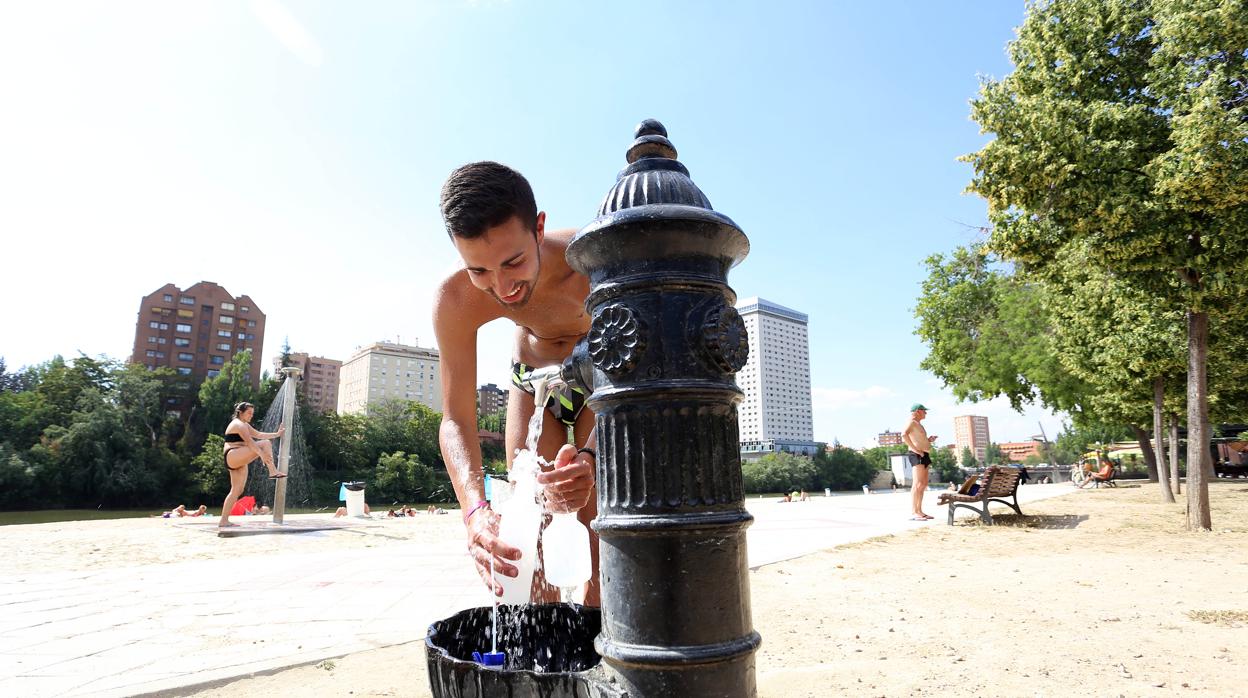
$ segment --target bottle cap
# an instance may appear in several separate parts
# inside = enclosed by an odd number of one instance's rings
[[[472,654],[474,661],[488,667],[502,667],[505,663],[505,652],[487,652],[483,653],[474,651]]]

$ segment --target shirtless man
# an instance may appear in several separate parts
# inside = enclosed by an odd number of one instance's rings
[[[926,416],[926,407],[919,402],[911,406],[912,417],[901,438],[908,448],[913,472],[912,498],[913,520],[930,520],[934,517],[922,512],[922,499],[928,485],[931,464],[930,451],[932,443],[936,440],[936,436],[928,436],[921,422]]]
[[[482,580],[499,596],[504,590],[490,575],[491,558],[498,574],[516,577],[520,551],[497,539],[499,518],[485,500],[481,450],[478,438],[476,404],[477,332],[480,327],[500,317],[516,323],[512,389],[509,397],[505,441],[508,468],[524,443],[535,400],[518,382],[528,370],[562,363],[589,329],[590,319],[583,306],[589,291],[588,279],[572,270],[566,263],[565,252],[574,230],[545,232],[545,212],[538,212],[530,185],[518,172],[494,162],[477,162],[454,170],[442,188],[441,209],[447,230],[464,264],[438,286],[433,311],[443,390],[443,413],[439,444],[465,519],[469,550]],[[575,511],[586,526],[597,515],[594,487],[595,446],[593,413],[584,408],[584,395],[573,393],[547,402],[538,452],[556,467],[537,476],[544,490],[547,510],[559,513]],[[591,532],[592,577],[586,586],[585,605],[599,606],[597,537]],[[557,591],[536,578],[537,601],[558,600]]]

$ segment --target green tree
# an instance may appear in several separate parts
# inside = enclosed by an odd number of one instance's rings
[[[1241,264],[1248,251],[1248,189],[1242,185],[1248,165],[1248,100],[1245,95],[1245,27],[1242,0],[1057,0],[1029,4],[1024,23],[1009,49],[1015,72],[1001,80],[986,80],[972,106],[972,117],[995,139],[967,158],[976,168],[971,190],[988,200],[993,248],[1011,260],[1038,268],[1051,263],[1072,240],[1086,243],[1089,260],[1159,295],[1170,294],[1175,274],[1183,282],[1172,294],[1176,306],[1186,312],[1188,351],[1188,526],[1211,529],[1208,495],[1209,448],[1207,362],[1209,313],[1242,313],[1247,286]]]
[[[958,466],[957,459],[949,449],[937,447],[931,453],[932,467],[937,473],[939,477],[939,481],[947,482],[954,481],[961,481],[963,477],[961,468]]]
[[[221,434],[212,433],[207,435],[202,449],[192,460],[190,465],[191,475],[190,490],[192,494],[210,501],[223,500],[229,491],[229,483],[228,474],[223,463],[224,439]]]
[[[29,507],[32,500],[32,487],[35,479],[33,467],[7,442],[0,442],[0,510],[11,510]]]
[[[986,447],[985,460],[985,465],[993,465],[1005,463],[1004,455],[998,443],[991,443]]]
[[[908,448],[903,445],[892,445],[888,446],[879,446],[864,450],[862,454],[874,470],[890,470],[889,456],[893,454],[906,453]]]
[[[378,459],[373,480],[368,488],[375,502],[413,503],[419,501],[439,501],[445,496],[443,484],[436,476],[432,468],[422,462],[418,456],[400,451],[383,455]]]
[[[997,263],[983,245],[956,249],[948,259],[938,254],[926,259],[927,271],[915,312],[918,323],[915,333],[925,342],[929,352],[920,365],[941,379],[958,400],[978,401],[1004,396],[1016,410],[1036,401],[1054,409],[1078,411],[1080,400],[1087,388],[1064,367],[1054,346],[1048,316],[1044,309],[1044,285],[1022,279]]]
[[[224,364],[217,376],[207,379],[201,384],[198,394],[198,407],[197,411],[200,434],[211,434],[222,433],[232,419],[235,405],[240,402],[255,402],[257,398],[250,379],[251,350],[247,349],[235,355]],[[256,424],[263,415],[257,408]]]
[[[743,462],[742,469],[745,491],[751,493],[787,492],[798,489],[810,489],[818,473],[812,459],[784,452],[768,453],[757,460]]]
[[[961,453],[960,464],[963,469],[973,469],[979,467],[980,465],[976,458],[975,454],[968,445],[968,447],[963,447]]]
[[[816,472],[812,489],[827,488],[835,490],[857,489],[863,484],[870,483],[874,478],[877,469],[868,458],[854,450],[843,446],[838,445],[830,450],[819,450],[812,459]]]

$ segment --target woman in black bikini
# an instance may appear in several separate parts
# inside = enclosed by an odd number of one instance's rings
[[[273,451],[270,439],[281,437],[284,433],[284,426],[279,428],[277,432],[267,433],[258,431],[251,426],[250,422],[254,414],[254,405],[244,402],[236,405],[233,419],[225,430],[223,460],[229,473],[231,488],[224,504],[219,527],[237,526],[228,520],[230,513],[243,491],[247,478],[249,464],[259,457],[268,469],[270,479],[280,479],[287,475],[278,471],[273,461]]]

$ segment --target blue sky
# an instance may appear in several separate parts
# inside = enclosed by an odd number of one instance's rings
[[[961,407],[918,364],[926,352],[912,332],[923,257],[973,240],[986,215],[982,201],[963,194],[971,169],[955,159],[985,142],[967,113],[980,76],[1010,72],[1004,48],[1023,16],[1023,2],[906,3],[760,2],[312,2],[257,0],[186,5],[163,2],[6,4],[0,11],[0,90],[0,233],[5,265],[0,353],[14,367],[77,352],[127,356],[140,298],[167,282],[216,281],[235,294],[249,294],[269,316],[265,353],[272,356],[286,336],[297,350],[343,359],[358,345],[385,338],[431,345],[430,290],[457,260],[440,223],[436,197],[447,172],[464,162],[489,158],[510,164],[528,176],[552,228],[587,224],[620,167],[635,124],[647,116],[661,119],[698,185],[751,236],[752,254],[729,278],[740,297],[757,295],[809,314],[816,439],[868,446],[877,431],[902,426],[909,404],[918,399],[933,407],[928,430],[951,438],[953,414],[987,414],[995,441],[1028,438],[1041,418],[1052,435],[1061,420],[1038,410],[1019,416],[999,402]],[[500,323],[480,334],[479,381],[504,382],[512,332]]]

